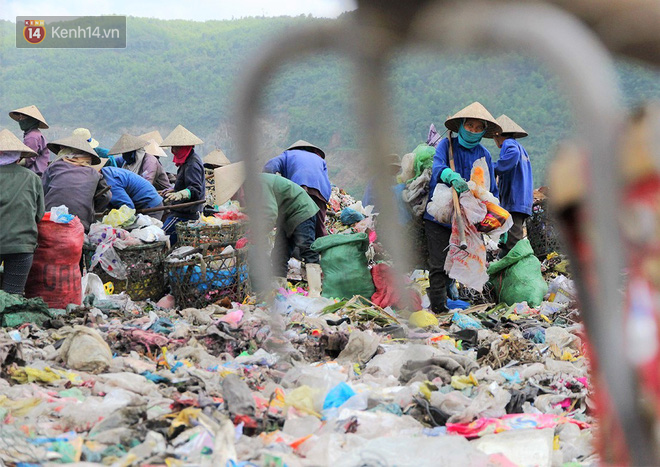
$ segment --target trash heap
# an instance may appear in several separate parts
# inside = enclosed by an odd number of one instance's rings
[[[82,306],[69,306],[65,312],[45,314],[38,324],[28,322],[26,313],[36,304],[11,302],[0,291],[0,317],[12,316],[0,330],[0,459],[7,464],[93,462],[109,465],[234,465],[248,461],[258,465],[560,465],[571,462],[589,464],[598,462],[591,443],[593,424],[588,367],[580,337],[582,332],[569,279],[554,269],[561,263],[556,256],[543,261],[550,290],[539,306],[482,304],[436,316],[422,310],[410,312],[381,307],[360,296],[339,302],[323,297],[310,297],[303,288],[287,285],[263,303],[253,297],[244,304],[225,300],[200,308],[173,308],[172,300],[135,302],[124,295],[105,295],[101,282],[89,277]]]

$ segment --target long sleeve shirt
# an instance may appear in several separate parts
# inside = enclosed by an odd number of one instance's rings
[[[470,150],[460,145],[456,136],[452,141],[455,170],[466,181],[470,180],[471,172],[474,162],[483,157],[487,163],[490,181],[490,191],[497,198],[499,193],[495,180],[493,164],[490,152],[484,146],[479,144]],[[443,183],[440,179],[441,173],[447,168],[449,168],[449,146],[447,138],[443,138],[437,146],[433,161],[432,172],[429,188],[429,202],[431,199],[437,183]],[[438,223],[436,219],[426,211],[423,218]]]
[[[43,190],[40,178],[34,173],[27,169],[16,164],[0,166],[0,217],[4,221],[0,223],[0,256],[4,254],[33,253],[37,245],[38,230],[37,225],[43,216],[45,211]]]
[[[174,191],[180,191],[184,189],[189,189],[191,194],[190,199],[185,201],[186,202],[202,200],[206,200],[206,184],[203,163],[200,157],[193,149],[191,153],[183,164],[178,168],[177,175],[174,187]],[[198,218],[198,213],[203,210],[203,203],[197,205],[171,210],[171,215],[183,219],[191,220]]]
[[[508,211],[530,215],[532,214],[533,197],[533,178],[531,162],[527,153],[523,146],[515,139],[510,138],[503,141],[500,152],[500,156],[494,167],[495,173],[499,178],[498,184],[501,206]]]
[[[92,167],[74,165],[64,160],[57,160],[50,164],[44,173],[42,180],[46,211],[56,206],[64,205],[68,207],[69,213],[78,217],[83,225],[85,232],[89,232],[89,227],[95,220],[95,212],[104,210],[111,198],[110,190],[104,191],[107,185],[100,173]]]
[[[279,173],[285,178],[301,186],[305,186],[318,190],[324,198],[326,202],[330,199],[331,193],[331,184],[329,180],[327,166],[324,159],[314,153],[299,149],[284,151],[284,152],[278,156],[269,160],[263,168],[263,172],[274,174]]]
[[[156,156],[146,153],[143,160],[140,172],[141,176],[152,184],[158,191],[170,188],[173,188],[162,165]]]
[[[275,226],[282,227],[287,237],[291,236],[296,227],[306,220],[316,215],[319,210],[319,208],[306,191],[296,184],[283,177],[277,175],[260,173],[263,192],[263,215],[270,226]]]
[[[103,176],[111,190],[112,196],[109,204],[113,208],[120,208],[123,204],[133,209],[143,209],[161,206],[163,200],[154,187],[147,180],[132,172],[125,169],[112,167],[106,167],[101,170]]]
[[[42,177],[48,165],[50,158],[50,152],[47,147],[47,141],[39,129],[33,129],[24,134],[24,144],[29,147],[37,153],[37,157],[26,158],[24,166],[34,172],[40,177]]]

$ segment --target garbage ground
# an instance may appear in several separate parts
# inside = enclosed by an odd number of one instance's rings
[[[561,255],[552,255],[543,262],[544,275],[551,287],[545,301],[534,309],[521,302],[510,306],[485,303],[472,295],[472,305],[437,317],[424,310],[408,313],[381,308],[358,296],[343,302],[308,295],[302,284],[290,283],[272,298],[270,308],[252,298],[243,303],[225,301],[202,308],[175,309],[170,295],[158,303],[133,301],[125,294],[107,295],[90,281],[83,305],[48,311],[38,299],[8,302],[6,293],[0,296],[0,314],[4,328],[0,329],[0,458],[7,466],[83,462],[107,465],[258,465],[281,466],[336,465],[588,465],[598,463],[592,443],[593,428],[588,365],[583,352],[580,323]],[[421,270],[412,276],[413,286],[423,292],[429,280]]]

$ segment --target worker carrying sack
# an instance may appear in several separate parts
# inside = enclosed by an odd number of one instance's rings
[[[504,302],[508,305],[526,301],[531,308],[539,306],[548,290],[548,286],[542,275],[540,262],[535,256],[529,240],[526,238],[519,241],[504,258],[490,265],[487,271],[490,277],[490,282],[494,285],[495,291],[500,302]]]
[[[80,263],[84,238],[84,228],[78,217],[74,217],[69,223],[58,223],[50,220],[51,213],[47,212],[38,225],[38,247],[35,252],[33,262],[25,288],[25,296],[29,298],[40,297],[52,308],[64,309],[70,303],[81,305],[81,278]]]
[[[323,274],[322,289],[322,296],[328,298],[349,299],[356,295],[360,295],[367,298],[371,297],[376,290],[368,267],[368,263],[365,253],[369,245],[368,235],[364,233],[356,233],[347,235],[337,234],[326,236],[316,239],[310,247],[321,255],[320,262]]]

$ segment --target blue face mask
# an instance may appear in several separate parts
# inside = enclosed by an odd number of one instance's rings
[[[459,144],[467,149],[471,149],[478,145],[486,132],[486,130],[479,133],[474,133],[469,131],[465,129],[462,121],[458,133]]]

